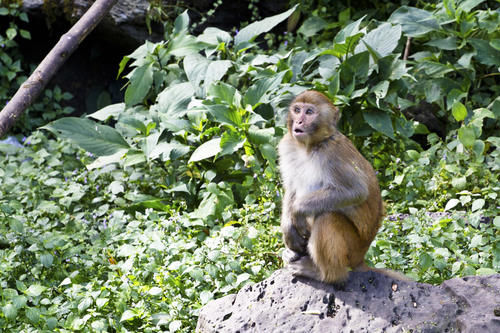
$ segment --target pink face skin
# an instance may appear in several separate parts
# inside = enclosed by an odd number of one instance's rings
[[[299,141],[306,139],[310,135],[315,132],[317,126],[315,120],[319,114],[317,107],[315,105],[307,103],[296,102],[290,110],[291,114],[292,121],[292,135]]]

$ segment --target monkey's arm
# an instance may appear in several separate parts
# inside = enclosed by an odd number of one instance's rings
[[[345,208],[358,205],[367,200],[368,194],[369,192],[367,184],[361,178],[351,182],[350,186],[344,186],[339,183],[338,186],[327,186],[315,191],[309,193],[297,199],[294,205],[294,210],[297,214],[306,216],[322,214],[326,212],[339,211]]]
[[[281,227],[285,244],[288,248],[297,253],[298,257],[307,254],[307,245],[309,236],[309,232],[305,215],[298,214],[292,214],[292,210],[293,202],[295,198],[295,194],[289,194],[285,192],[283,208],[281,220]]]

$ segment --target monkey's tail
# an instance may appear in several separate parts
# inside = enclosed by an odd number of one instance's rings
[[[360,264],[355,270],[356,271],[363,271],[361,272],[369,271],[373,271],[387,276],[394,279],[409,282],[413,281],[413,280],[402,273],[393,270],[381,268],[378,268],[370,267],[365,263]]]

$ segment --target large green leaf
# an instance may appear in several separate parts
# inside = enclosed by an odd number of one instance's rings
[[[192,98],[194,94],[194,90],[192,84],[189,82],[183,82],[170,86],[158,95],[157,100],[157,104],[155,105],[155,109],[169,117],[180,117],[185,114],[188,105]]]
[[[116,104],[112,104],[105,107],[87,116],[88,117],[93,118],[100,121],[105,121],[110,118],[114,118],[116,119],[118,115],[124,111],[126,106],[125,103],[118,103]]]
[[[59,137],[71,140],[82,148],[98,156],[102,156],[111,155],[123,150],[128,150],[130,147],[120,134],[113,128],[105,125],[98,124],[88,119],[72,117],[67,117],[56,120],[42,127],[52,132]]]
[[[221,144],[221,151],[220,156],[233,154],[241,148],[242,148],[245,141],[245,138],[241,137],[239,134],[234,131],[226,131],[222,136],[220,146]]]
[[[351,23],[345,27],[335,36],[334,41],[335,44],[341,44],[347,41],[348,37],[351,37],[359,34],[359,27],[362,21],[366,16],[366,15],[356,21]]]
[[[492,47],[488,41],[480,39],[469,39],[468,42],[473,45],[474,49],[476,50],[476,54],[474,57],[481,63],[485,65],[491,66],[492,65],[496,66],[500,66],[500,51]]]
[[[125,94],[125,103],[128,105],[133,105],[141,103],[146,96],[150,89],[153,82],[153,68],[152,64],[146,64],[141,66],[134,69],[129,78],[130,80],[130,84],[127,88]]]
[[[209,63],[206,72],[204,80],[204,84],[205,90],[209,87],[209,85],[216,81],[220,80],[226,73],[231,66],[232,66],[232,62],[229,60],[217,60]]]
[[[250,104],[255,108],[259,103],[263,103],[267,102],[265,95],[267,91],[272,90],[278,87],[287,71],[283,71],[270,77],[261,79],[252,85],[247,91],[245,96],[245,100],[246,104]]]
[[[393,139],[394,139],[394,131],[391,119],[389,115],[385,112],[378,110],[371,111],[367,111],[363,112],[363,116],[365,120],[371,127],[380,132]]]
[[[195,162],[211,157],[215,156],[216,155],[222,150],[220,146],[221,140],[221,138],[216,138],[206,142],[201,145],[194,151],[189,160],[188,163]]]
[[[389,19],[389,22],[401,24],[403,32],[408,36],[413,37],[417,37],[432,31],[440,29],[439,24],[432,14],[432,13],[425,10],[419,9],[414,7],[402,6],[392,13]]]
[[[361,40],[362,42],[358,43],[357,47],[355,49],[355,53],[360,53],[367,50],[371,49],[376,52],[379,58],[384,57],[392,53],[397,46],[399,41],[401,37],[401,25],[393,25],[389,23],[384,23],[364,36]]]
[[[203,45],[197,41],[195,37],[186,33],[181,33],[173,38],[168,45],[168,52],[173,55],[179,57],[186,56],[190,54],[194,54],[200,51],[203,47]]]
[[[220,43],[223,43],[228,44],[232,39],[231,35],[227,32],[213,27],[209,27],[204,30],[202,34],[197,37],[198,41],[207,44],[216,46]]]
[[[231,109],[225,105],[218,104],[216,105],[207,105],[205,106],[210,114],[214,117],[217,122],[224,124],[230,125],[235,127],[239,127],[242,122],[242,117],[239,111]]]
[[[284,13],[269,17],[262,20],[254,22],[243,28],[239,32],[235,37],[235,44],[237,49],[241,49],[240,44],[247,42],[251,42],[254,38],[261,34],[270,30],[280,23],[288,18],[296,9],[297,5],[294,6],[294,7]]]

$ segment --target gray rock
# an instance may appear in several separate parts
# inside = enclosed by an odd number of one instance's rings
[[[259,283],[242,288],[236,295],[229,295],[210,302],[201,309],[197,327],[198,332],[361,332],[500,332],[500,275],[457,278],[449,280],[438,286],[422,283],[398,281],[375,272],[352,272],[347,282],[342,286],[336,286],[302,278],[293,277],[289,271],[284,269],[276,272],[269,278]]]
[[[131,44],[136,44],[141,43],[145,40],[161,40],[161,34],[153,31],[150,35],[144,22],[149,4],[148,0],[118,0],[111,10],[108,16],[100,23],[99,27],[100,33],[105,33],[116,38],[127,38],[131,39]],[[71,18],[67,18],[75,21],[80,18],[84,14],[94,1],[84,0],[74,0],[71,5]],[[23,8],[28,11],[31,15],[45,15],[43,7],[44,0],[23,0]],[[63,0],[55,0],[61,12],[65,5]]]

